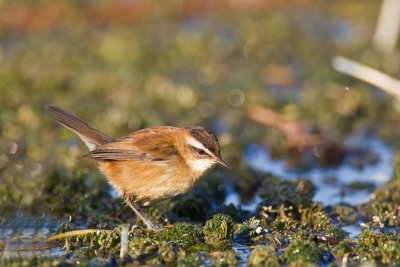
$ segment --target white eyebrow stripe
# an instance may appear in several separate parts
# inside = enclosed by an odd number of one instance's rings
[[[212,152],[205,147],[204,146],[204,145],[200,143],[200,142],[195,139],[191,137],[187,137],[186,139],[186,143],[191,146],[195,147],[195,148],[204,150],[205,152],[211,156],[214,156]]]

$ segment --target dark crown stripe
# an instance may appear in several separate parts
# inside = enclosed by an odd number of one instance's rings
[[[188,128],[189,132],[193,138],[194,138],[202,144],[215,155],[218,156],[220,155],[220,150],[218,141],[215,135],[210,131],[201,127],[192,127]]]

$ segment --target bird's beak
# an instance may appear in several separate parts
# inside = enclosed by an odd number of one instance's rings
[[[224,162],[221,158],[217,158],[215,159],[216,163],[217,163],[221,165],[227,169],[229,170],[230,168],[226,162]]]

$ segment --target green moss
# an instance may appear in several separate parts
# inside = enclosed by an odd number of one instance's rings
[[[313,203],[313,204],[302,206],[298,209],[301,215],[300,223],[301,227],[307,228],[314,229],[319,232],[326,230],[326,229],[331,227],[331,221],[329,218],[322,205],[318,203]]]
[[[213,264],[213,266],[222,267],[230,267],[237,266],[238,261],[236,253],[234,250],[228,250],[224,251],[220,251],[212,253],[211,257]]]
[[[81,261],[80,264],[70,261],[67,265],[65,258],[66,257],[56,258],[47,256],[39,255],[33,255],[35,256],[25,257],[22,256],[18,257],[3,258],[0,262],[2,267],[3,266],[9,266],[14,267],[25,266],[44,266],[48,267],[53,266],[72,266],[70,265],[79,266],[86,266],[90,263],[86,260]]]
[[[300,262],[307,263],[317,264],[320,258],[320,255],[316,246],[314,243],[304,239],[298,239],[293,241],[284,251],[286,259],[287,259],[288,263],[292,264],[296,264]]]
[[[337,239],[342,240],[348,237],[349,235],[350,234],[346,231],[340,228],[336,227],[327,227],[327,229],[326,230],[321,232],[321,233],[323,236],[332,237]]]
[[[151,220],[153,222],[158,225],[165,226],[165,225],[169,225],[169,220],[167,216],[165,216],[162,210],[156,207],[152,206],[151,207],[147,207],[144,209],[143,209]],[[136,223],[144,228],[146,228],[146,227],[143,222],[143,221],[138,218],[136,218]]]
[[[177,252],[173,245],[169,243],[162,243],[159,247],[157,252],[163,263],[170,264],[176,262],[177,258]]]
[[[180,267],[198,266],[203,267],[201,266],[206,266],[204,263],[207,258],[206,258],[204,254],[200,253],[189,253],[183,250],[180,250],[178,254],[177,266]]]
[[[4,242],[1,238],[0,241],[0,258],[2,258],[3,253],[5,246],[6,246],[5,241]]]
[[[194,221],[202,221],[206,219],[207,213],[207,207],[204,200],[200,198],[194,197],[187,197],[185,198],[183,197],[176,202],[175,203],[171,211],[178,215],[176,216],[189,218]]]
[[[121,220],[126,221],[133,220],[132,211],[118,199],[112,199],[108,193],[109,186],[106,180],[98,174],[97,175],[89,174],[83,171],[77,171],[72,173],[61,171],[55,171],[42,186],[44,191],[43,196],[44,206],[51,211],[52,216],[61,216],[61,218],[67,213],[73,214],[72,218],[73,222],[85,223],[89,227],[93,228],[108,229],[113,228],[119,225]]]
[[[398,150],[396,153],[395,151],[394,160],[393,169],[394,175],[394,179],[398,181],[400,181],[400,153]]]
[[[400,208],[400,180],[395,180],[390,182],[385,186],[374,191],[371,196],[371,200],[366,204],[359,207],[363,215],[368,218],[372,218],[374,216],[378,217],[380,222],[384,223],[387,226],[396,226],[400,220],[400,213],[398,212]]]
[[[330,214],[334,217],[339,221],[339,223],[348,225],[355,224],[358,218],[358,214],[356,209],[353,207],[349,205],[337,205],[335,206],[334,206]]]
[[[249,243],[250,242],[254,244],[258,243],[259,242],[264,242],[265,236],[265,230],[264,228],[260,226],[260,220],[259,220],[254,217],[253,217],[238,226],[235,232],[235,238],[241,242],[245,243]]]
[[[131,233],[129,242],[130,254],[134,257],[147,264],[151,265],[180,264],[183,266],[189,262],[200,260],[201,257],[197,257],[197,251],[203,251],[209,249],[204,243],[203,235],[200,229],[187,223],[177,223],[168,227],[163,232],[156,232],[144,230],[135,230]],[[182,259],[182,252],[190,258],[191,259]]]
[[[204,246],[204,239],[203,235],[201,231],[198,227],[185,223],[176,223],[160,233],[163,240],[170,242],[178,247],[187,249],[189,251],[196,251],[203,250],[207,247]]]
[[[162,265],[169,264],[173,263],[177,261],[177,251],[176,247],[172,244],[168,242],[158,240],[149,238],[137,238],[129,240],[129,254],[143,264],[150,265]]]
[[[129,240],[129,244],[128,246],[130,250],[130,254],[133,256],[138,257],[144,254],[153,254],[157,252],[159,248],[162,244],[162,241],[153,238],[145,237],[139,238],[141,237],[134,237]]]
[[[311,203],[315,192],[315,187],[310,180],[306,180],[290,181],[282,180],[277,177],[271,176],[267,176],[263,181],[262,185],[259,190],[259,194],[264,200],[265,205],[270,205],[274,207],[284,204],[288,206],[292,205],[297,206],[297,205]]]
[[[275,219],[271,225],[273,227],[271,228],[277,231],[283,231],[288,229],[292,227],[296,227],[296,226],[298,223],[294,220],[290,218],[280,219],[282,218],[277,218],[276,221]]]
[[[116,228],[111,231],[104,231],[100,230],[95,233],[81,235],[74,237],[69,237],[65,239],[65,245],[64,247],[67,253],[68,252],[74,251],[74,253],[83,257],[99,256],[101,255],[103,256],[108,255],[111,253],[118,253],[120,249],[120,228]]]
[[[213,218],[207,221],[205,225],[203,230],[205,241],[210,246],[215,249],[222,249],[230,246],[233,238],[234,229],[234,225],[232,220],[229,216],[222,214],[215,214]]]
[[[360,262],[376,262],[377,264],[396,265],[400,265],[400,238],[398,234],[378,234],[367,231],[359,235],[358,239],[357,256]]]
[[[332,228],[333,226],[330,219],[328,215],[325,211],[322,205],[318,203],[314,203],[310,204],[307,204],[295,206],[291,206],[281,205],[274,209],[272,206],[265,206],[261,207],[260,212],[263,224],[271,227],[275,230],[281,231],[286,230],[290,228],[296,227],[300,227],[304,229],[312,229],[321,232]]]
[[[272,246],[264,245],[260,245],[255,247],[249,257],[247,262],[248,266],[256,267],[263,266],[273,267],[277,267],[282,265],[279,261],[279,260],[276,256],[276,252],[274,247]]]
[[[301,260],[297,260],[299,261],[294,261],[289,263],[288,266],[291,267],[305,267],[303,266],[310,267],[319,266],[315,263],[311,263],[306,261]]]
[[[332,249],[332,253],[336,256],[335,257],[338,261],[342,261],[343,257],[346,255],[350,254],[351,250],[352,252],[352,247],[347,242],[343,241],[342,241]]]
[[[241,209],[241,207],[232,203],[231,203],[227,205],[224,205],[226,204],[220,205],[215,212],[225,214],[229,216],[235,221],[243,221],[243,219],[248,217],[249,213],[248,211]]]
[[[271,227],[275,230],[282,231],[294,227],[310,228],[318,231],[322,231],[332,227],[331,222],[322,205],[311,202],[315,188],[308,180],[295,182],[283,181],[275,181],[277,180],[271,182],[267,188],[270,194],[264,204],[260,209],[260,216],[263,225]]]
[[[300,216],[297,207],[290,205],[289,207],[283,204],[277,207],[269,206],[261,206],[259,213],[260,213],[260,217],[261,225],[266,226],[271,226],[277,230],[281,230],[290,226],[296,226],[297,222],[300,218]]]

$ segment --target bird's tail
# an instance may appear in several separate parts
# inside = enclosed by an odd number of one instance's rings
[[[47,112],[60,124],[71,130],[78,135],[91,151],[97,148],[97,147],[113,141],[113,138],[98,130],[90,126],[90,125],[78,118],[64,110],[56,106],[52,105],[48,105],[46,108]]]

